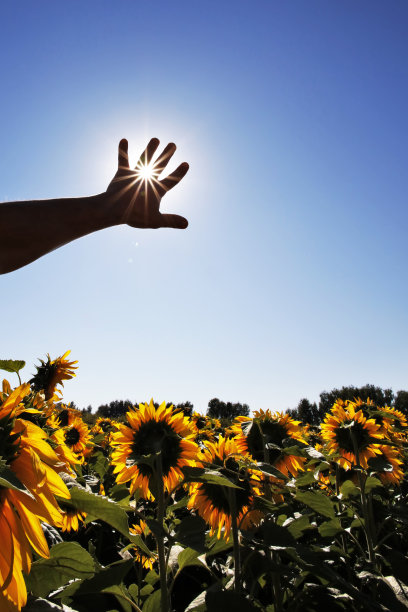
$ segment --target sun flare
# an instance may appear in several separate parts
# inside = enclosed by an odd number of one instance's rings
[[[137,166],[136,172],[139,178],[145,181],[152,181],[156,176],[154,166],[154,164],[143,165],[141,164]]]

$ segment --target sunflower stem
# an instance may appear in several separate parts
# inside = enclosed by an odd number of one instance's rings
[[[236,593],[239,593],[241,589],[241,563],[240,552],[239,531],[237,521],[237,506],[236,502],[235,491],[231,488],[228,490],[229,494],[229,498],[231,514],[231,520],[233,540],[234,568],[234,588]]]
[[[360,464],[358,444],[352,428],[350,428],[350,432],[354,449],[359,482],[360,488],[360,496],[364,519],[364,520],[369,560],[375,567],[376,562],[371,529],[371,522],[367,503],[367,499],[365,491],[365,478],[362,472],[362,468]]]
[[[162,530],[156,537],[158,555],[160,583],[161,597],[161,612],[169,612],[169,598],[167,584],[167,568],[163,532],[164,534],[164,512],[165,508],[164,501],[164,487],[161,452],[160,454],[159,452],[156,463],[157,487],[157,518]]]
[[[340,494],[340,479],[339,466],[337,462],[335,462],[335,483],[336,495],[338,499],[338,510],[340,515],[342,514],[344,509],[342,502],[339,498]],[[347,557],[348,551],[348,547],[344,532],[341,535],[341,541],[344,553]],[[339,520],[341,527],[343,527],[342,522],[341,515]]]

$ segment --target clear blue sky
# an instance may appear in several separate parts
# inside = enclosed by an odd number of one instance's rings
[[[65,384],[65,400],[95,407],[112,399],[190,401],[203,413],[211,397],[248,403],[252,409],[294,407],[303,396],[316,401],[321,391],[344,385],[372,383],[397,390],[408,389],[407,312],[407,214],[408,5],[407,1],[353,0],[185,1],[31,1],[1,3],[1,91],[0,102],[2,163],[0,167],[0,201],[88,195],[103,191],[115,172],[117,141],[127,136],[134,162],[150,137],[178,144],[173,166],[188,160],[191,172],[163,201],[163,210],[185,215],[191,224],[186,231],[113,228],[76,241],[18,271],[1,277],[1,357],[27,360],[23,376],[28,380],[38,357],[57,356],[70,349],[79,363],[78,378]]]

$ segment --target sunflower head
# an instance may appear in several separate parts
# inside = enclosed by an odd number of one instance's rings
[[[254,419],[245,416],[237,417],[236,422],[231,429],[238,447],[241,452],[249,453],[255,461],[266,461],[272,464],[286,476],[291,475],[296,476],[299,470],[303,470],[304,458],[294,452],[289,453],[284,449],[298,445],[303,447],[306,443],[305,434],[298,421],[293,420],[288,414],[261,410],[254,412]]]
[[[141,536],[148,547],[150,549],[154,548],[155,544],[155,541],[145,521],[141,520],[138,524],[134,524],[129,530],[131,534]],[[133,551],[134,549],[135,560],[141,564],[144,569],[152,570],[153,566],[156,561],[156,556],[152,554],[153,555],[148,555],[145,550],[135,545]]]
[[[129,481],[131,494],[138,490],[142,496],[149,499],[154,496],[151,490],[151,480],[155,472],[156,462],[160,460],[165,489],[170,490],[182,479],[181,467],[194,464],[198,448],[193,440],[194,432],[187,417],[181,412],[174,413],[171,406],[167,408],[165,402],[156,408],[152,399],[149,404],[140,404],[138,409],[132,410],[126,414],[128,425],[119,425],[119,431],[112,434],[112,445],[115,449],[111,456],[118,483],[123,483]]]
[[[87,425],[78,417],[74,417],[69,425],[64,428],[64,443],[74,452],[81,455],[85,454],[88,446],[91,445],[89,429]]]
[[[359,464],[364,468],[368,467],[368,459],[378,454],[377,446],[383,436],[380,425],[376,423],[374,419],[366,418],[359,406],[355,403],[348,400],[336,402],[322,424],[321,429],[322,438],[326,443],[329,454],[337,454],[339,464],[346,469]]]
[[[69,361],[67,358],[71,351],[67,351],[65,354],[51,361],[50,355],[48,353],[46,362],[40,359],[40,365],[36,366],[37,372],[30,381],[30,382],[34,391],[44,391],[45,397],[46,400],[51,399],[55,393],[56,387],[59,384],[63,385],[63,381],[71,379],[75,376],[74,370],[77,369],[77,361]]]
[[[259,494],[260,478],[257,473],[242,466],[241,461],[243,457],[234,440],[220,436],[216,443],[208,443],[206,448],[200,452],[199,461],[206,466],[216,470],[222,475],[233,483],[237,488],[233,488],[207,482],[199,483],[193,483],[190,487],[190,499],[188,503],[188,508],[194,508],[210,526],[211,534],[216,532],[219,539],[224,528],[224,538],[229,538],[232,525],[234,506],[236,510],[237,527],[247,529],[259,522],[262,516],[260,512],[252,508],[255,494]]]

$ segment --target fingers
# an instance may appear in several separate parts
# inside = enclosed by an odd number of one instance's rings
[[[122,139],[119,144],[118,153],[118,168],[124,168],[128,169],[129,167],[128,152],[128,142],[126,139]]]
[[[179,215],[173,214],[161,214],[161,227],[166,227],[178,229],[183,229],[187,228],[188,224],[187,219]]]
[[[167,165],[171,158],[174,154],[176,150],[176,145],[173,143],[169,143],[165,148],[161,154],[153,164],[154,172],[154,176],[158,177]]]
[[[185,176],[189,169],[189,163],[184,162],[172,173],[168,176],[160,181],[161,185],[165,191],[169,191],[171,189],[180,182],[183,177]]]
[[[157,138],[152,138],[149,142],[145,150],[140,157],[136,167],[137,168],[141,166],[147,166],[150,162],[154,154],[158,147],[160,142]]]

